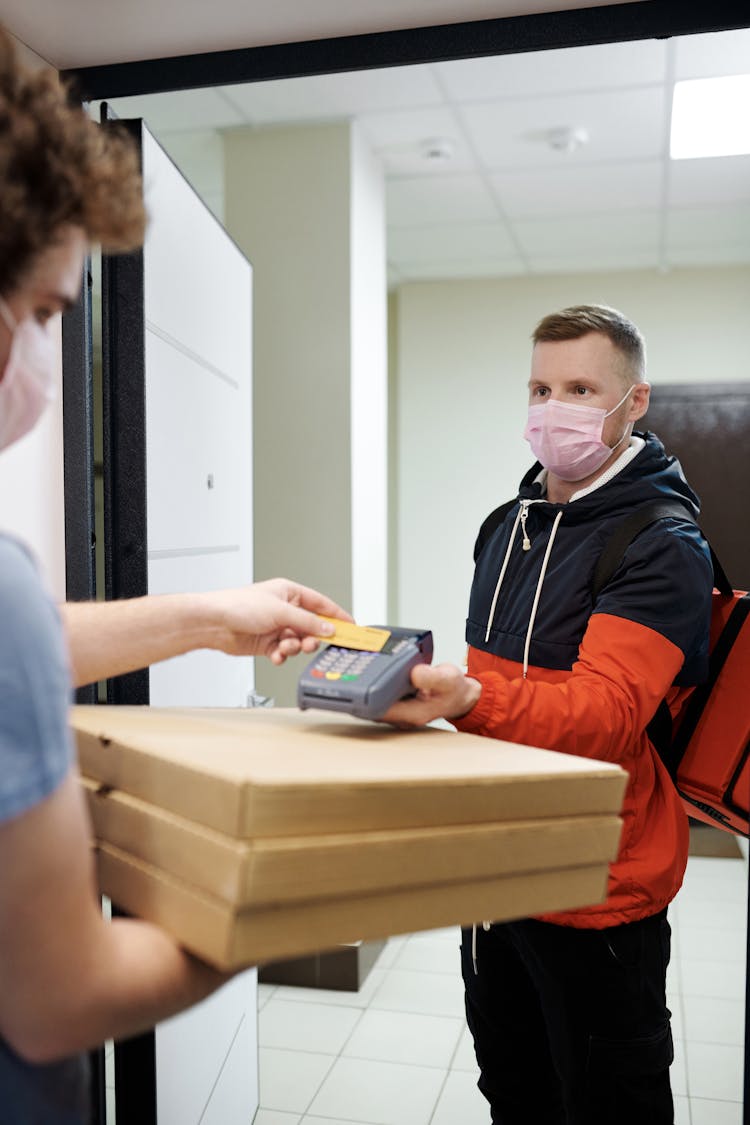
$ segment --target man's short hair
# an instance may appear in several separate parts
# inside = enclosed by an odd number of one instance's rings
[[[590,333],[598,333],[606,336],[625,359],[623,374],[632,382],[639,382],[645,378],[646,366],[645,342],[638,328],[618,310],[604,305],[579,305],[569,307],[544,317],[535,328],[532,337],[534,343],[561,341],[580,338]]]
[[[132,250],[141,245],[146,225],[138,156],[132,140],[124,133],[105,131],[90,118],[80,104],[74,105],[54,69],[33,70],[20,60],[11,36],[0,26],[0,294],[10,294],[31,267],[37,255],[54,243],[62,228],[73,225],[82,229],[89,241],[114,251]]]

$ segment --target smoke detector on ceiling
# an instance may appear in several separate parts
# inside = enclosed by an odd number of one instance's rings
[[[454,142],[447,138],[436,137],[424,140],[420,146],[420,153],[425,161],[433,163],[444,163],[453,159],[455,152],[455,147]]]
[[[562,126],[549,129],[544,135],[549,147],[556,151],[567,152],[573,152],[585,146],[589,140],[588,131],[583,127]]]

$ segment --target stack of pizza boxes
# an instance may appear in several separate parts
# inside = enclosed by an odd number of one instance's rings
[[[193,953],[225,970],[284,959],[402,932],[530,915],[599,902],[605,897],[609,864],[617,854],[626,774],[615,766],[441,729],[402,730],[331,713],[280,709],[160,709],[149,707],[79,706],[71,710],[83,784],[91,811],[101,892],[127,913],[159,923]]]

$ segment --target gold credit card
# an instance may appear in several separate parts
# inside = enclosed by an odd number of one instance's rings
[[[353,624],[340,619],[319,615],[324,620],[328,621],[335,626],[336,632],[332,635],[321,637],[326,643],[357,650],[377,652],[381,651],[391,634],[389,630]]]

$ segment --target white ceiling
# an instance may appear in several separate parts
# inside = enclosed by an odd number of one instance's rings
[[[571,0],[452,0],[250,0],[120,0],[0,0],[0,19],[19,38],[50,63],[61,68],[88,66],[144,59],[411,28],[554,11],[578,7],[601,7],[617,0],[587,0],[580,5]]]
[[[431,278],[500,276],[615,269],[750,264],[750,157],[669,161],[670,92],[676,79],[750,71],[750,29],[677,39],[617,44],[278,81],[122,99],[112,103],[120,116],[142,116],[219,217],[223,208],[220,130],[241,127],[356,119],[386,172],[389,268],[392,282]],[[562,127],[585,128],[590,141],[575,152],[555,151],[545,139],[549,130]],[[451,160],[429,160],[421,153],[427,140],[446,140],[454,151]]]

